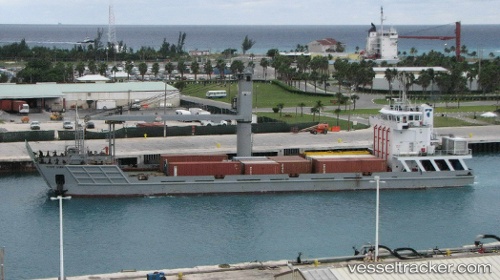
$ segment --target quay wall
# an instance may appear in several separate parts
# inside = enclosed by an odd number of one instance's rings
[[[252,137],[252,149],[255,155],[295,155],[305,151],[315,151],[338,150],[372,148],[373,131],[369,129],[362,130],[331,132],[324,134],[313,135],[307,132],[255,133]],[[163,154],[200,154],[215,153],[220,154],[224,153],[230,155],[236,153],[236,135],[232,134],[203,135],[199,136],[182,136],[176,137],[168,135],[164,138],[162,128],[162,137],[144,137],[116,139],[116,158],[123,158],[158,155]],[[484,153],[494,153],[500,151],[500,126],[487,126],[483,127],[471,127],[439,128],[435,130],[440,135],[449,135],[465,138],[473,154]],[[23,140],[22,142],[0,142],[0,172],[25,171],[34,171]],[[62,151],[67,147],[74,144],[73,136],[64,140],[36,141],[28,140],[34,151],[51,152],[55,150]],[[108,139],[85,139],[85,146],[91,151],[100,151],[108,145]]]

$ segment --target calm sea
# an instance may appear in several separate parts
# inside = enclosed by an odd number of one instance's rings
[[[185,50],[209,50],[213,52],[220,52],[228,48],[233,48],[241,52],[241,45],[246,34],[256,42],[254,46],[249,52],[257,54],[264,54],[270,49],[276,48],[281,51],[287,51],[294,50],[298,44],[303,45],[315,40],[330,37],[346,44],[347,51],[354,52],[356,48],[365,49],[366,36],[371,24],[368,21],[366,25],[316,26],[241,26],[195,26],[191,25],[155,26],[116,25],[116,38],[137,51],[141,46],[152,47],[158,50],[165,38],[170,43],[177,44],[179,32],[186,32]],[[96,38],[98,28],[103,30],[103,42],[107,42],[107,26],[87,25],[8,25],[2,24],[0,28],[0,45],[19,42],[24,38],[29,45],[64,48],[71,48],[79,41],[83,41],[85,37]],[[500,55],[500,25],[464,25],[462,27],[462,45],[466,45],[469,51],[483,52],[483,58],[492,52],[496,56]],[[455,24],[451,23],[443,26],[394,26],[398,31],[400,35],[417,35],[454,36]],[[419,54],[432,50],[443,52],[444,48],[455,44],[454,40],[445,41],[431,40],[399,39],[399,50],[408,52],[413,47],[417,48]]]
[[[65,271],[68,276],[115,272],[125,269],[151,270],[237,262],[294,259],[300,251],[304,258],[330,257],[353,254],[352,247],[374,242],[375,191],[274,195],[241,195],[115,199],[74,199],[64,202]],[[381,191],[380,228],[380,243],[392,248],[409,247],[420,249],[451,247],[472,244],[477,234],[500,234],[499,218],[500,204],[498,165],[500,155],[477,155],[468,163],[477,173],[476,185],[454,189],[434,189],[410,191]],[[59,235],[58,202],[49,200],[45,184],[37,174],[13,174],[0,177],[0,246],[5,246],[5,279],[29,279],[39,277],[57,277],[59,272]]]

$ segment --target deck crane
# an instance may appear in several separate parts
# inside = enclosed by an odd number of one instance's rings
[[[412,39],[419,39],[438,40],[448,40],[455,39],[455,55],[458,61],[459,59],[460,61],[461,41],[461,22],[459,21],[455,23],[455,36],[426,36],[406,35],[399,35],[399,38]]]

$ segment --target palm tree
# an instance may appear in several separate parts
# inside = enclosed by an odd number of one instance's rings
[[[339,117],[341,110],[342,109],[338,108],[334,110],[335,115],[336,113],[337,118],[336,125],[339,126]]]
[[[339,110],[340,108],[340,106],[344,97],[344,96],[341,92],[337,92],[335,95],[336,99],[337,99],[336,103],[337,103]]]
[[[313,115],[313,122],[315,121],[315,117],[316,113],[320,112],[319,111],[319,109],[315,107],[311,107],[310,110],[310,111]]]
[[[132,72],[134,66],[132,62],[129,60],[128,60],[125,65],[125,69],[127,74],[127,79],[130,79],[130,75]]]
[[[303,115],[303,108],[307,105],[303,102],[299,103],[298,105],[301,109],[301,118]]]
[[[184,77],[183,76],[184,74],[187,70],[187,68],[184,60],[180,60],[177,65],[177,70],[179,71],[181,75],[181,76],[182,81]]]
[[[426,89],[427,89],[431,82],[431,78],[429,72],[428,74],[427,70],[422,70],[419,74],[419,78],[414,82],[416,83],[422,87],[424,95],[426,93]]]
[[[197,76],[199,73],[200,67],[198,62],[195,61],[191,63],[191,70],[192,72],[195,76],[195,81],[197,80]]]
[[[251,49],[255,43],[255,41],[251,39],[248,38],[248,35],[246,35],[243,42],[242,43],[242,49],[243,55],[245,55],[247,51]]]
[[[262,60],[261,58],[260,65],[263,69],[264,75],[264,81],[266,81],[267,75],[267,68],[269,65],[269,61],[265,58],[263,58]]]
[[[353,110],[356,110],[356,101],[360,99],[360,97],[358,95],[354,94],[350,96],[350,98],[352,102],[354,107]]]
[[[385,71],[385,78],[388,82],[389,86],[389,90],[391,97],[392,95],[392,90],[393,82],[396,77],[398,73],[397,69],[394,68],[392,69],[387,68]]]
[[[284,107],[284,103],[278,103],[276,106],[276,108],[278,108],[280,114],[280,118],[282,115],[282,110]]]
[[[219,59],[218,61],[217,59],[216,67],[219,71],[219,76],[221,81],[222,80],[224,76],[224,72],[226,65],[225,67],[225,63],[223,59]]]
[[[147,72],[148,68],[147,64],[145,62],[141,62],[138,67],[139,68],[139,72],[142,77],[142,81],[144,81],[144,77]]]
[[[89,71],[93,74],[95,74],[97,70],[97,66],[94,60],[90,60],[88,64]]]
[[[244,63],[240,60],[235,60],[231,63],[230,68],[230,69],[233,75],[238,73],[242,73],[245,67],[244,68]]]
[[[101,62],[100,64],[99,62],[98,70],[99,74],[103,76],[106,76],[106,73],[108,66],[105,62]]]
[[[168,74],[169,78],[170,81],[170,78],[174,69],[174,65],[170,62],[169,61],[166,65],[165,63],[165,70]]]
[[[211,62],[210,58],[209,61],[208,59],[204,65],[204,70],[207,75],[208,75],[210,81],[211,78],[211,74],[213,73],[213,67],[211,63]]]
[[[159,63],[155,62],[152,66],[152,71],[156,79],[157,75],[158,77],[159,69]]]
[[[324,110],[324,105],[323,105],[321,100],[317,100],[315,106],[314,106],[317,110],[319,116],[319,120],[317,121],[320,121],[321,111],[323,108]]]

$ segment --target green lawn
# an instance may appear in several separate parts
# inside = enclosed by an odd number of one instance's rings
[[[253,108],[271,108],[276,107],[276,104],[283,103],[285,107],[297,107],[299,103],[304,103],[306,107],[314,107],[319,99],[325,107],[331,105],[331,101],[335,97],[323,96],[317,96],[302,94],[297,94],[291,93],[271,83],[259,83],[255,82],[253,85]],[[205,95],[208,90],[225,90],[228,94],[227,98],[222,98],[217,100],[230,103],[231,98],[235,97],[237,93],[237,82],[223,84],[217,83],[212,83],[204,85],[201,81],[197,84],[190,84],[182,90],[182,94],[196,97],[205,98]]]
[[[301,117],[300,110],[297,114],[293,113],[294,114],[289,114],[282,113],[280,118],[280,113],[258,113],[258,116],[266,117],[285,122],[291,124],[297,123],[312,122],[316,122],[327,123],[331,126],[340,126],[342,130],[348,130],[348,122],[345,120],[339,118],[338,123],[336,118],[327,117],[316,114],[316,116],[305,114],[304,113]],[[355,129],[363,129],[369,127],[363,124],[357,124]],[[351,127],[352,129],[352,122]]]
[[[271,83],[263,83],[255,82],[253,85],[253,108],[271,108],[276,107],[278,103],[283,103],[285,108],[296,108],[297,113],[287,114],[283,114],[280,118],[279,113],[258,113],[259,116],[264,116],[290,123],[311,122],[316,121],[327,122],[331,126],[336,126],[337,122],[336,118],[330,118],[316,115],[314,118],[305,108],[302,116],[300,116],[301,109],[297,104],[304,103],[306,107],[314,107],[319,100],[325,106],[332,106],[331,101],[335,99],[333,96],[319,96],[291,93]],[[479,118],[480,112],[495,111],[497,107],[495,105],[479,106],[465,106],[461,105],[458,109],[456,103],[450,102],[446,108],[443,103],[439,103],[435,110],[434,127],[441,127],[471,126],[476,124],[450,117],[442,117],[441,114],[452,113],[471,113],[470,118],[473,118],[473,113],[477,112],[478,119],[493,124],[499,124],[496,119]],[[203,98],[208,90],[226,90],[229,96],[217,100],[228,103],[237,93],[237,82],[228,83],[209,83],[205,84],[201,81],[197,83],[190,83],[182,90],[182,94]],[[380,109],[357,109],[351,110],[351,114],[356,115],[377,115]],[[347,111],[345,105],[340,105],[341,110],[340,114],[344,119],[349,112]],[[342,130],[347,130],[347,121],[339,120],[339,124]],[[387,100],[381,99],[377,99],[376,104],[387,104]],[[359,123],[356,128],[360,129],[365,127]],[[419,102],[417,99],[417,105],[426,101]],[[330,114],[334,111],[328,111]]]

